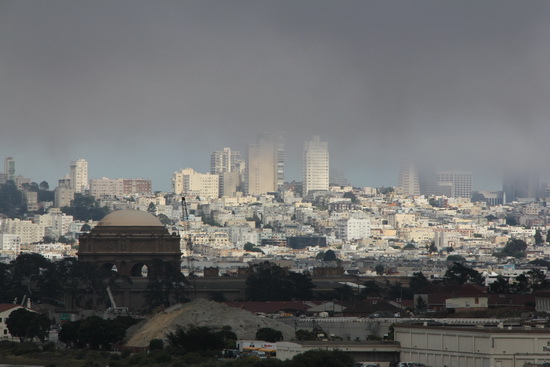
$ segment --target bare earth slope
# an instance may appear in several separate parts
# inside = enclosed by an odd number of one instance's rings
[[[197,299],[191,302],[175,305],[159,313],[153,315],[148,319],[141,322],[128,329],[125,345],[136,347],[147,347],[151,339],[166,339],[166,334],[174,330],[178,324],[184,327],[193,326],[205,326],[213,328],[220,328],[224,326],[230,326],[239,339],[255,339],[256,331],[260,328],[267,327],[282,331],[284,340],[289,341],[295,336],[293,328],[274,319],[259,317],[249,311],[202,299]]]

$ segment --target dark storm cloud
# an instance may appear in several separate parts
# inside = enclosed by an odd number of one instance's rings
[[[344,169],[357,185],[394,185],[400,158],[413,155],[434,160],[437,165],[482,171],[493,180],[506,163],[543,164],[548,156],[549,109],[550,4],[542,1],[234,1],[57,1],[39,2],[18,0],[0,2],[0,153],[16,157],[19,171],[36,179],[55,179],[68,171],[68,161],[84,156],[90,163],[91,177],[152,177],[156,188],[168,189],[171,172],[187,165],[206,172],[209,152],[227,145],[241,150],[261,131],[284,131],[290,179],[299,179],[302,143],[314,133],[329,141],[332,165]]]

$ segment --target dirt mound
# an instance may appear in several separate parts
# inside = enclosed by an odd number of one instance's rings
[[[220,328],[224,326],[230,326],[239,339],[255,339],[256,331],[260,328],[268,327],[281,331],[285,340],[291,340],[294,336],[293,328],[276,320],[260,317],[246,310],[230,307],[226,305],[202,299],[197,299],[191,302],[183,304],[178,304],[152,316],[128,329],[125,346],[142,347],[148,346],[151,339],[166,339],[166,334],[172,331],[179,325],[185,327],[192,326],[205,326],[213,328]]]

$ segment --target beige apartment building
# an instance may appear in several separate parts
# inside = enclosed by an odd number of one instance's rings
[[[520,327],[504,327],[501,323],[499,327],[460,327],[395,324],[394,329],[394,339],[401,344],[401,361],[407,361],[423,363],[428,366],[467,367],[522,367],[527,363],[539,363],[550,362],[550,329],[546,328]]]
[[[173,173],[172,182],[174,191],[177,195],[192,196],[198,196],[208,198],[217,198],[219,194],[219,176],[216,174],[205,174],[196,172],[191,168],[187,168]]]

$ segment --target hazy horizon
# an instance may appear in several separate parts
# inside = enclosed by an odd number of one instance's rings
[[[155,190],[170,190],[172,172],[189,166],[200,172],[208,172],[210,152],[227,147],[246,153],[246,146],[265,130],[285,133],[285,180],[301,181],[302,144],[316,134],[329,143],[332,168],[341,170],[354,186],[396,186],[400,161],[407,157],[429,162],[440,168],[474,171],[474,190],[501,190],[502,169],[523,166],[540,168],[542,178],[548,179],[550,90],[550,2],[498,0],[442,2],[438,0],[405,1],[243,0],[149,1],[141,0],[47,1],[7,0],[0,2],[0,155],[15,157],[17,173],[56,186],[57,180],[69,172],[69,162],[84,157],[89,163],[89,178],[151,178]]]

